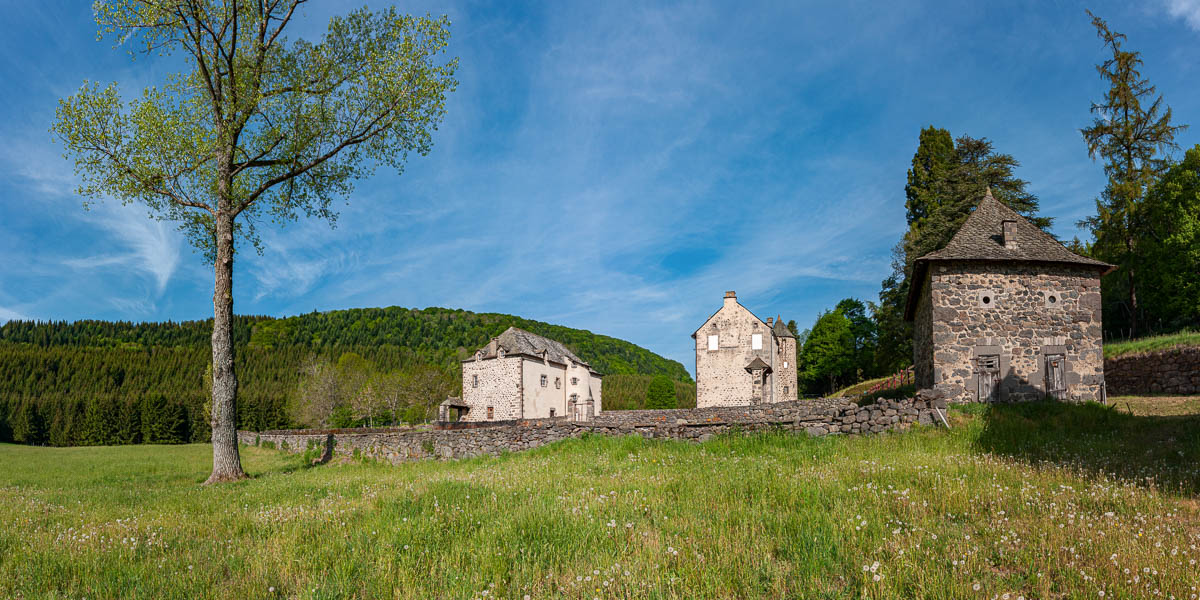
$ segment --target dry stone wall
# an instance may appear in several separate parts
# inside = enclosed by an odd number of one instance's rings
[[[352,430],[303,430],[258,432],[238,431],[239,442],[248,445],[268,445],[298,453],[314,448],[335,456],[358,456],[395,463],[423,459],[455,459],[526,450],[557,441],[589,434],[620,436],[639,435],[645,438],[704,441],[717,434],[733,431],[784,430],[816,436],[832,434],[865,434],[907,429],[915,424],[935,424],[940,421],[934,410],[945,409],[942,400],[881,400],[863,407],[844,399],[826,399],[749,406],[661,410],[608,411],[589,421],[579,422],[559,418],[511,421],[490,426],[418,430],[375,430],[368,432],[347,432]]]
[[[1200,394],[1200,347],[1186,347],[1151,353],[1128,355],[1105,359],[1105,378],[1108,395],[1137,395],[1147,393],[1161,393],[1187,395]]]

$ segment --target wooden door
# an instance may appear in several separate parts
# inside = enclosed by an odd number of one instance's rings
[[[1065,399],[1067,390],[1065,383],[1065,359],[1063,355],[1055,354],[1045,356],[1046,390],[1047,394],[1059,400]]]
[[[976,358],[976,365],[975,372],[977,385],[976,393],[978,402],[999,402],[999,386],[1000,380],[999,355],[984,355]]]

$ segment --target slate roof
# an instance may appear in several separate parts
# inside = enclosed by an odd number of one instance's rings
[[[770,365],[769,365],[760,357],[756,356],[753,360],[748,363],[745,367],[746,371],[751,371],[755,369],[763,369],[767,371],[771,371]]]
[[[568,364],[569,360],[587,367],[591,370],[589,364],[581,359],[560,342],[514,327],[510,327],[497,337],[498,349],[503,349],[506,355],[522,355],[541,360],[544,350],[546,360],[564,365]],[[496,357],[489,344],[480,349],[484,359]]]
[[[905,313],[905,318],[912,321],[929,263],[938,261],[990,261],[1073,264],[1093,267],[1105,274],[1116,268],[1109,264],[1073,253],[1047,233],[1038,228],[1021,215],[993,197],[989,189],[975,209],[945,247],[921,257],[915,261],[912,281],[916,283],[910,287]],[[1015,247],[1004,247],[1003,221],[1014,221],[1014,235]]]
[[[781,316],[777,316],[773,329],[774,337],[781,338],[793,338],[795,337],[783,322]]]

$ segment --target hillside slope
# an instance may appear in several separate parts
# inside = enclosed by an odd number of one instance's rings
[[[211,321],[144,323],[92,321],[38,323],[14,320],[0,327],[0,439],[63,445],[149,441],[203,441],[209,436],[204,410],[206,370],[210,359]],[[284,428],[293,422],[287,403],[294,396],[306,364],[314,358],[334,362],[347,355],[358,355],[376,371],[401,373],[432,368],[447,390],[460,391],[459,361],[512,325],[561,341],[607,376],[613,388],[612,407],[635,407],[648,375],[666,374],[686,390],[692,380],[683,366],[631,343],[611,337],[509,315],[437,308],[417,309],[389,307],[313,313],[280,319],[255,316],[236,317],[234,333],[239,381],[239,426],[252,429]],[[146,423],[165,422],[168,432],[148,433]],[[426,413],[439,399],[430,398]]]

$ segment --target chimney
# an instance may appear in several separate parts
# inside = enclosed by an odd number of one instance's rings
[[[726,291],[724,297],[724,306],[731,306],[736,303],[736,291]]]
[[[488,350],[487,354],[493,356],[497,354],[498,350],[498,337],[493,337],[490,342],[488,346]]]
[[[1002,220],[1002,234],[1003,244],[1006,249],[1013,250],[1017,249],[1017,242],[1015,237],[1016,221],[1014,220]]]
[[[774,322],[774,318],[769,316],[766,322],[768,328],[773,327]]]

